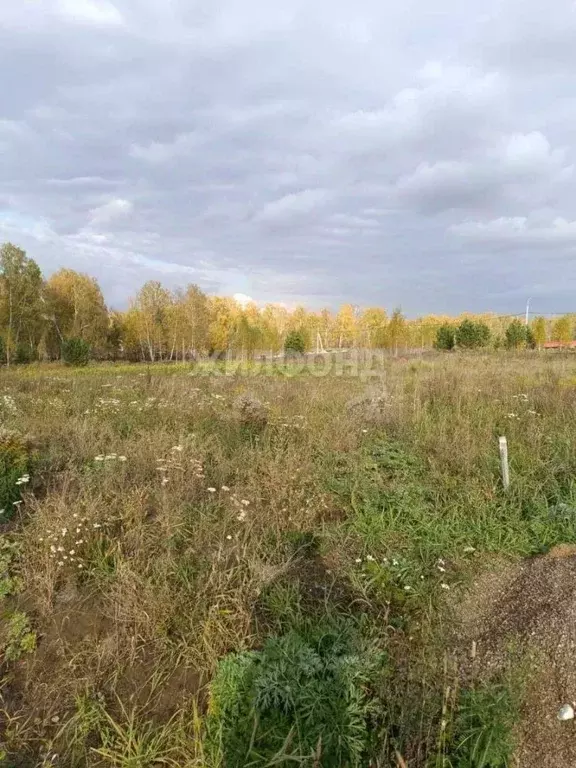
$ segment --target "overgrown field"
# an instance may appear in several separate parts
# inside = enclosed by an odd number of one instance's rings
[[[204,375],[185,366],[95,366],[79,372],[61,367],[24,367],[0,373],[0,503],[1,515],[0,562],[2,681],[0,706],[2,766],[134,767],[369,766],[496,768],[510,764],[525,672],[521,659],[507,669],[470,671],[456,629],[458,609],[472,578],[506,559],[533,556],[561,543],[576,543],[576,367],[572,357],[527,353],[516,356],[439,355],[414,361],[388,360],[379,378],[326,375]],[[506,493],[500,485],[498,435],[508,436],[512,484]]]

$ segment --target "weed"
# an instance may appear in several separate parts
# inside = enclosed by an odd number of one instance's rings
[[[16,611],[10,615],[6,623],[2,645],[4,657],[7,661],[17,661],[22,655],[33,652],[36,648],[37,637],[35,632],[31,630],[30,620],[24,612]]]
[[[518,706],[515,694],[508,683],[502,682],[486,682],[461,692],[454,727],[451,751],[439,768],[507,768],[510,764],[514,748],[513,729],[516,723]]]
[[[0,600],[11,595],[18,593],[22,587],[21,579],[13,573],[15,562],[21,550],[19,543],[4,536],[0,536]]]
[[[0,412],[13,431],[0,434],[0,507],[7,522],[22,499],[25,503],[0,540],[0,591],[6,609],[1,632],[18,664],[4,664],[4,721],[8,723],[10,755],[24,755],[34,766],[55,752],[74,768],[158,764],[183,766],[273,764],[388,766],[397,750],[412,768],[422,768],[450,753],[453,768],[486,753],[493,761],[508,750],[507,730],[494,726],[497,707],[479,681],[465,682],[469,693],[452,702],[456,685],[443,671],[442,660],[451,641],[452,606],[471,578],[496,556],[516,558],[542,553],[559,543],[576,543],[576,448],[576,394],[569,357],[545,358],[527,352],[522,358],[458,354],[386,363],[386,385],[369,386],[351,375],[298,375],[298,366],[246,365],[250,386],[241,375],[227,376],[219,365],[194,371],[214,374],[191,377],[189,365],[91,365],[85,368],[33,365],[3,371]],[[508,437],[511,475],[510,491],[501,488],[497,437]],[[150,667],[164,683],[152,697],[147,694]],[[42,652],[33,654],[30,621],[15,606],[32,616]],[[23,435],[34,435],[42,450],[37,461]],[[444,718],[448,720],[441,749],[436,738]],[[24,492],[27,477],[41,493]],[[211,683],[209,713],[203,685]]]
[[[21,500],[21,490],[24,485],[29,482],[29,462],[30,458],[27,443],[15,432],[3,429],[0,432],[0,521],[10,520]]]
[[[382,656],[362,647],[352,625],[342,624],[338,626],[310,628],[306,634],[291,632],[283,636],[268,638],[262,650],[227,656],[220,664],[210,690],[208,731],[213,757],[220,756],[226,767],[265,766],[291,761],[304,765],[340,765],[361,766],[367,758],[371,734],[376,723],[377,701],[368,694],[385,664]]]

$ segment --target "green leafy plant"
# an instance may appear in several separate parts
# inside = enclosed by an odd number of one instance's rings
[[[438,328],[434,345],[437,350],[452,350],[455,345],[455,328],[447,323]]]
[[[371,690],[386,661],[382,654],[363,647],[357,630],[350,622],[337,625],[312,629],[302,632],[291,631],[285,635],[268,639],[262,650],[229,655],[221,661],[211,688],[207,728],[210,751],[214,760],[229,768],[295,763],[305,766],[363,766],[368,756],[378,710],[384,712]]]
[[[15,347],[13,362],[21,365],[25,364],[29,364],[34,359],[35,351],[29,344],[21,343]]]
[[[28,475],[30,459],[29,450],[25,440],[17,433],[9,430],[0,429],[0,511],[0,521],[4,522],[12,517],[15,511],[17,503],[21,498],[21,490],[23,486],[23,481]]]
[[[9,618],[6,625],[5,636],[3,642],[3,648],[4,658],[8,661],[17,661],[23,654],[33,652],[36,647],[37,635],[31,629],[29,618],[24,612],[16,611]]]
[[[507,348],[512,349],[519,349],[527,347],[531,348],[535,346],[535,341],[534,336],[530,328],[515,318],[508,326],[505,333],[505,340]]]
[[[456,330],[455,340],[458,347],[468,349],[486,347],[490,340],[490,329],[484,322],[475,322],[466,318],[460,324]]]
[[[304,354],[306,347],[306,342],[304,334],[302,331],[294,330],[287,334],[284,345],[284,351],[288,354]]]
[[[465,691],[461,695],[455,725],[452,753],[445,764],[451,768],[507,768],[510,764],[514,747],[513,730],[517,717],[517,706],[516,697],[509,685],[500,682],[494,683],[487,682]]]
[[[85,340],[78,338],[72,338],[64,341],[62,345],[62,358],[67,365],[78,367],[83,367],[89,364],[91,353],[91,347]]]
[[[0,539],[0,600],[8,596],[19,592],[21,587],[21,582],[19,578],[12,575],[11,570],[14,561],[19,552],[20,546],[16,543],[3,536]]]

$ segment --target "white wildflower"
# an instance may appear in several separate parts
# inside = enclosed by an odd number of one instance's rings
[[[450,589],[449,585],[445,583],[441,583],[441,588],[445,590],[449,590]]]
[[[207,490],[207,492],[211,493],[215,493],[216,492],[216,488],[212,487],[208,487]]]
[[[230,488],[228,486],[224,485],[221,488],[221,490],[226,492],[230,491]]]

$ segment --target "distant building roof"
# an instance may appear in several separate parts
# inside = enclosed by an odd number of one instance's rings
[[[546,349],[574,348],[576,348],[576,340],[567,342],[559,341],[551,341],[543,343],[543,348]]]

